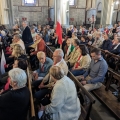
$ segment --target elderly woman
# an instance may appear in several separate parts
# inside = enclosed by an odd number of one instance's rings
[[[30,93],[29,92],[28,88],[26,87],[27,77],[26,72],[25,74],[24,70],[17,68],[15,68],[10,71],[9,70],[10,83],[12,87],[12,89],[11,90],[6,92],[7,93],[2,93],[0,97],[0,120],[26,120],[28,110],[29,106]]]
[[[80,106],[80,102],[77,96],[76,88],[75,85],[71,79],[66,76],[65,76],[63,71],[60,67],[56,66],[52,66],[54,67],[51,67],[50,71],[50,75],[52,79],[55,84],[53,90],[52,89],[51,99],[51,103],[44,107],[42,105],[41,110],[43,110],[44,109],[46,114],[50,114],[53,119],[51,120],[78,120],[79,117],[81,112]]]

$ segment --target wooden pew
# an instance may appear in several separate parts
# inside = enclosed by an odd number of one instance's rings
[[[110,87],[110,85],[113,79],[115,79],[119,81],[120,83],[120,75],[114,70],[110,68],[108,68],[107,76],[106,77],[106,82],[107,80],[106,85],[105,87],[104,85],[100,88],[92,91],[92,92],[107,108],[113,113],[116,118],[116,119],[120,119],[120,102],[119,104],[118,99],[120,100],[120,95],[117,100],[117,98],[116,98],[109,89]],[[120,60],[120,56],[118,56],[114,54],[107,52],[109,53],[105,53],[105,51],[101,49],[101,50],[103,54],[107,54],[112,57],[112,56],[117,59]],[[95,47],[92,46],[88,45],[88,47],[91,49]],[[105,57],[106,61],[107,61],[107,60]]]
[[[68,77],[72,80],[73,80],[77,88],[81,89],[81,90],[90,100],[90,102],[88,106],[87,105],[87,109],[86,107],[81,105],[81,114],[79,120],[91,120],[90,117],[90,113],[92,108],[92,104],[96,102],[95,101],[94,99],[88,91],[86,91],[86,90],[82,85],[75,77],[69,70]],[[46,49],[48,57],[52,58],[53,51],[46,45]]]
[[[84,93],[84,95],[88,97],[90,101],[89,105],[87,105],[87,109],[83,106],[81,104],[81,113],[80,120],[83,120],[81,119],[86,120],[90,120],[90,113],[92,108],[92,104],[96,102],[95,101],[93,97],[91,95],[82,85],[70,71],[68,72],[68,76],[72,81],[73,79],[74,84],[75,82],[76,88],[77,86],[80,90],[81,88],[82,93]]]
[[[117,120],[119,119],[120,120],[120,104],[117,99],[112,93],[110,90],[106,91],[105,90],[105,86],[104,85],[100,88],[92,91],[92,92],[104,105],[108,108],[115,117]]]
[[[104,55],[104,58],[107,62],[111,59],[109,58],[114,58],[116,66],[114,70],[117,72],[118,72],[119,68],[118,66],[120,66],[120,56],[119,55],[115,55],[115,54],[109,52],[105,52],[105,50],[100,49],[103,55]],[[95,47],[91,45],[87,45],[90,50],[92,50],[94,47],[95,49]]]
[[[35,116],[35,111],[33,97],[31,84],[32,78],[30,73],[29,68],[27,68],[27,72],[28,80],[28,86],[30,93],[30,111],[31,109],[30,114],[32,115],[28,117],[31,117],[27,120],[35,120],[36,119]]]

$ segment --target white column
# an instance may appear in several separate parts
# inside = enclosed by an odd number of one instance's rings
[[[61,24],[64,25],[69,25],[69,0],[55,0],[55,25],[57,20],[57,19],[60,14]]]
[[[106,24],[109,24],[107,25],[112,24],[112,18],[113,12],[114,4],[113,0],[108,0],[108,8],[107,15]]]

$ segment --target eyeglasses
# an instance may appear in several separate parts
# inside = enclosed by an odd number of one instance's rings
[[[53,54],[53,57],[60,57],[58,56],[54,56]]]

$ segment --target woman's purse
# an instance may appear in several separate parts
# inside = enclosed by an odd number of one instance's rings
[[[44,112],[40,120],[53,120],[53,118],[52,114],[47,113],[49,114],[47,114]]]

